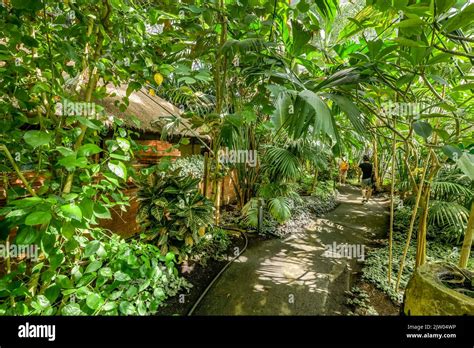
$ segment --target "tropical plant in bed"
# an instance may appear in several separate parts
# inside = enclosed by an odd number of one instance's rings
[[[200,179],[181,175],[179,169],[168,173],[155,171],[142,179],[139,185],[138,197],[139,203],[139,209],[137,215],[137,220],[144,230],[143,238],[156,244],[164,255],[169,251],[179,255],[180,260],[191,251],[191,247],[198,242],[212,222],[213,203],[202,195],[198,189]]]

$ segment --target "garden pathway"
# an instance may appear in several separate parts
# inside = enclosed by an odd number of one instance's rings
[[[388,230],[388,199],[376,198],[365,205],[361,204],[360,191],[352,186],[345,186],[340,191],[338,197],[339,204],[337,208],[321,217],[314,223],[299,233],[294,233],[283,239],[272,239],[250,243],[249,247],[224,273],[213,286],[193,315],[338,315],[346,312],[344,291],[349,290],[361,265],[359,253],[352,259],[338,257],[327,250],[327,245],[338,246],[345,243],[356,247],[360,253],[363,245],[366,254],[366,246],[371,240],[385,236]]]

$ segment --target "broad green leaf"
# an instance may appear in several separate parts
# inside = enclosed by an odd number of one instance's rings
[[[82,214],[83,218],[88,219],[88,220],[92,218],[94,211],[94,203],[91,199],[87,198],[83,198],[80,204],[79,205],[82,212]]]
[[[456,162],[462,155],[462,150],[455,146],[449,145],[444,145],[442,148],[443,153],[451,159],[455,160]]]
[[[84,273],[84,274],[89,273],[95,272],[96,271],[102,266],[102,262],[97,260],[96,261],[92,261],[87,267]]]
[[[78,150],[78,157],[87,157],[101,152],[102,150],[100,147],[94,144],[84,144],[86,145],[82,145]]]
[[[19,245],[29,245],[33,243],[36,239],[37,237],[37,233],[35,229],[30,226],[22,226],[17,233],[15,240],[15,243]]]
[[[82,219],[82,212],[79,206],[76,205],[71,203],[72,204],[66,204],[61,206],[60,209],[66,217],[79,221],[83,220]]]
[[[417,134],[424,138],[425,140],[432,134],[433,130],[430,124],[426,122],[422,121],[417,121],[413,123],[413,128],[416,134]]]
[[[42,309],[46,309],[47,307],[51,306],[51,304],[47,297],[43,295],[38,295],[36,298],[37,302],[40,306]]]
[[[63,307],[62,312],[61,310],[62,315],[69,316],[75,316],[84,315],[84,311],[83,313],[78,303],[69,303]]]
[[[33,131],[28,131],[24,134],[23,138],[27,144],[33,147],[34,148],[44,145],[48,144],[51,140],[51,134],[44,132],[45,131],[31,130]]]
[[[470,3],[472,4],[469,5],[460,12],[454,16],[447,20],[447,21],[444,26],[444,30],[447,32],[451,32],[458,29],[461,29],[469,25],[472,25],[472,20],[474,17],[474,4]]]
[[[56,284],[62,288],[65,289],[69,289],[73,288],[73,282],[65,275],[58,275],[56,278]]]
[[[115,302],[107,302],[102,308],[102,310],[108,312],[106,311],[110,311],[113,310],[117,308],[117,303]]]
[[[61,228],[61,234],[69,240],[70,239],[73,237],[75,230],[74,226],[69,222],[64,222]]]
[[[105,278],[111,278],[113,275],[111,268],[107,267],[106,267],[99,269],[99,275],[100,275]]]
[[[75,169],[76,167],[83,168],[87,166],[88,162],[87,163],[87,158],[83,157],[76,158],[76,155],[72,155],[61,158],[58,162],[59,164],[63,166],[68,170],[70,171]]]
[[[117,176],[122,179],[125,180],[127,179],[127,169],[123,162],[119,161],[110,161],[108,164],[108,168]]]
[[[34,212],[28,215],[25,220],[25,224],[29,226],[39,225],[46,224],[51,220],[52,216],[50,212],[46,212],[39,211],[41,212]]]
[[[407,19],[403,20],[396,24],[396,27],[403,28],[415,27],[419,27],[428,24],[419,18],[410,18],[412,19]]]
[[[102,127],[98,125],[92,121],[84,117],[80,116],[76,116],[76,118],[80,123],[89,128],[96,130],[101,130]],[[96,122],[98,122],[97,120]]]
[[[19,9],[32,11],[36,11],[42,8],[42,5],[40,1],[34,0],[12,0],[11,3],[14,8]]]
[[[101,204],[95,203],[94,206],[94,215],[99,218],[102,219],[111,219],[111,215],[109,209]]]
[[[132,315],[135,313],[135,309],[133,305],[130,302],[126,301],[122,301],[119,305],[120,312],[125,315]]]
[[[89,295],[88,294],[86,301],[87,306],[92,309],[95,310],[99,308],[104,302],[103,298],[98,294],[94,293],[93,293]]]
[[[121,271],[118,271],[114,273],[114,279],[118,281],[125,282],[130,280],[131,279],[129,275]]]
[[[39,197],[28,197],[23,199],[12,201],[14,202],[10,203],[19,208],[25,208],[38,205],[39,204],[43,202],[43,199]]]
[[[403,46],[414,47],[426,47],[426,45],[418,41],[416,41],[402,37],[399,37],[394,40],[397,42],[401,45]]]
[[[457,163],[457,164],[462,171],[472,180],[474,180],[474,155],[466,153],[464,153],[459,159]]]
[[[136,82],[130,82],[127,88],[126,92],[126,96],[128,97],[135,91],[139,91],[142,87],[142,85],[140,83]]]
[[[116,139],[118,144],[122,151],[127,152],[128,152],[130,148],[130,144],[129,140],[126,139],[121,137],[117,137]]]
[[[86,246],[84,250],[84,257],[88,257],[93,255],[99,250],[100,246],[100,242],[96,240],[91,240]]]

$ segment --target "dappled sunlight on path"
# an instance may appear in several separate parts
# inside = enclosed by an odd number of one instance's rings
[[[355,255],[351,258],[343,257],[335,251],[327,250],[330,245],[346,247],[357,246],[359,253],[370,239],[385,233],[388,216],[385,201],[381,199],[375,199],[364,206],[361,202],[359,191],[351,187],[344,187],[338,198],[339,206],[307,226],[306,230],[292,234],[283,239],[272,239],[253,243],[243,255],[236,260],[213,286],[196,311],[196,315],[307,315],[344,314],[344,291],[349,290],[352,280],[352,273],[359,267],[360,255]]]

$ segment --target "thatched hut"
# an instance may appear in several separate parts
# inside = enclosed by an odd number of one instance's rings
[[[103,106],[107,115],[122,119],[127,127],[136,131],[139,135],[137,142],[148,147],[147,151],[140,153],[138,157],[142,163],[155,163],[161,156],[186,156],[200,153],[203,140],[207,137],[200,135],[198,131],[192,129],[188,121],[180,116],[182,112],[180,109],[171,103],[157,96],[152,96],[143,88],[130,94],[128,98],[128,106],[124,105],[123,98],[126,96],[127,86],[123,85],[119,87],[108,85],[106,90],[109,95],[98,103]],[[182,137],[190,138],[189,144],[181,144],[178,149],[168,151],[173,144],[177,144]]]

